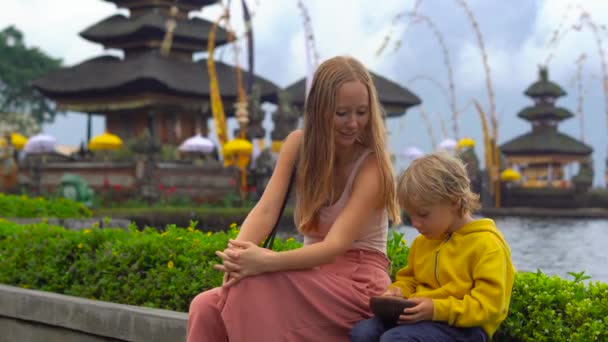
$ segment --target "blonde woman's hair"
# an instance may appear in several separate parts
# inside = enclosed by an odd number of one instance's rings
[[[333,189],[334,180],[333,176],[335,152],[333,120],[337,108],[336,99],[338,90],[345,82],[359,81],[366,87],[369,99],[370,120],[360,140],[361,144],[371,149],[375,155],[381,175],[381,205],[387,210],[389,219],[395,223],[400,222],[400,215],[396,198],[395,179],[389,155],[386,148],[386,133],[383,120],[383,112],[378,100],[377,92],[370,74],[360,62],[351,57],[339,56],[323,62],[315,72],[310,91],[305,103],[303,137],[300,149],[296,185],[297,196],[296,215],[299,220],[299,230],[304,233],[318,230],[319,211],[330,199],[334,198]]]
[[[397,188],[397,195],[400,207],[405,208],[422,205],[431,205],[444,202],[457,204],[461,217],[480,208],[479,195],[472,192],[470,183],[465,166],[460,159],[443,152],[439,152],[423,156],[414,160],[399,178]]]

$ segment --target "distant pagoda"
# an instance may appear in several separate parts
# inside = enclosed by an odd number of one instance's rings
[[[569,187],[573,184],[565,178],[564,168],[571,163],[579,163],[581,170],[588,167],[591,162],[590,156],[593,151],[591,147],[569,136],[558,131],[558,123],[573,116],[571,112],[564,108],[555,106],[556,99],[567,94],[559,85],[548,79],[548,70],[544,67],[540,67],[539,74],[539,80],[534,83],[525,91],[525,95],[533,99],[535,104],[520,111],[517,116],[532,123],[532,131],[517,137],[501,145],[500,150],[505,155],[508,166],[515,166],[519,169],[522,176],[523,186],[530,187]]]
[[[404,115],[408,108],[421,104],[421,99],[408,89],[386,78],[375,73],[371,72],[372,77],[378,93],[378,100],[382,105],[388,117],[395,117]],[[291,98],[293,104],[299,111],[303,112],[305,100],[306,79],[303,78],[288,86],[285,90]]]
[[[124,139],[132,138],[143,133],[147,129],[162,143],[177,144],[198,131],[207,134],[207,120],[210,116],[210,90],[206,59],[193,62],[193,53],[207,50],[207,36],[214,23],[198,18],[188,18],[188,13],[217,2],[213,0],[106,0],[130,11],[130,16],[118,14],[105,19],[84,30],[80,35],[87,40],[101,44],[106,48],[119,49],[124,52],[124,59],[106,55],[88,60],[69,68],[65,68],[35,81],[34,86],[46,96],[56,102],[59,109],[88,113],[89,117],[88,136],[90,140],[90,115],[103,115],[106,119],[106,129]],[[232,109],[238,97],[238,87],[235,67],[215,61],[219,86],[227,117],[234,116]],[[276,102],[277,86],[262,77],[255,77],[254,83],[259,85],[261,101]],[[166,34],[166,25],[171,18],[177,22],[172,37],[171,49],[168,55],[161,54],[160,49]],[[228,43],[228,32],[218,27],[216,34],[216,46]],[[242,79],[247,79],[249,73],[242,71]]]

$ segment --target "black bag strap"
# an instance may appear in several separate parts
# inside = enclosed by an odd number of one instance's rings
[[[294,164],[290,177],[288,186],[287,191],[277,218],[273,228],[267,237],[263,244],[264,248],[272,249],[276,235],[278,230],[278,226],[281,220],[285,208],[291,193],[296,174],[296,170],[297,160]]]

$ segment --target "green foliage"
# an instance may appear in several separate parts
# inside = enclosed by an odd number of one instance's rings
[[[80,231],[72,231],[44,224],[21,226],[6,222],[0,222],[0,283],[113,302],[182,311],[187,311],[190,300],[199,292],[220,285],[222,275],[211,267],[220,261],[213,253],[226,247],[228,237],[236,237],[236,228],[226,233],[203,233],[191,227],[183,230],[170,225],[163,233],[150,228],[140,232],[134,228],[130,230],[92,228]]]
[[[232,224],[228,232],[204,233],[196,229],[198,222],[192,220],[186,230],[169,224],[163,232],[148,228],[141,232],[133,228],[129,232],[118,229],[103,229],[93,228],[80,231],[73,231],[43,224],[21,226],[8,222],[0,222],[0,283],[114,302],[182,311],[187,311],[189,303],[197,293],[221,285],[222,274],[211,267],[221,260],[213,253],[226,247],[229,238],[234,238],[238,232],[236,224]],[[276,238],[274,248],[277,252],[301,247],[301,243],[292,238],[282,239]]]
[[[235,222],[239,223],[243,221],[252,208],[250,207],[211,207],[201,206],[197,207],[186,205],[179,207],[153,205],[149,208],[143,208],[139,207],[131,208],[126,203],[124,208],[106,208],[94,210],[94,216],[98,217],[105,216],[109,216],[113,218],[122,218],[137,222],[140,227],[145,225],[157,227],[162,227],[168,224],[174,223],[180,226],[186,226],[190,220],[197,220],[204,223],[206,227],[226,227]],[[293,216],[291,208],[286,208],[283,219],[289,218],[293,223]]]
[[[191,299],[200,292],[220,285],[222,276],[211,267],[220,261],[213,253],[226,247],[228,239],[237,236],[237,225],[233,223],[227,232],[205,233],[197,230],[198,222],[192,220],[186,229],[170,225],[162,233],[150,228],[140,232],[133,227],[129,230],[92,228],[80,231],[72,231],[43,224],[21,226],[0,220],[0,283],[113,302],[181,311],[186,312]],[[588,276],[583,272],[570,274],[575,280],[567,280],[537,272],[516,274],[509,315],[495,335],[495,341],[604,341],[608,339],[606,328],[608,313],[608,285],[600,282],[588,282]],[[402,234],[392,231],[389,236],[388,255],[392,260],[391,275],[406,265],[408,250]],[[292,238],[275,240],[275,250],[288,250],[301,247],[301,243]]]
[[[54,119],[56,111],[49,101],[32,87],[31,82],[61,67],[61,60],[50,57],[37,48],[29,48],[25,46],[22,33],[12,25],[0,31],[0,113],[13,112],[29,115],[39,123],[50,122]]]
[[[608,289],[608,285],[600,282],[583,282],[589,278],[584,272],[576,273],[568,273],[575,278],[571,281],[555,276],[548,276],[539,271],[535,273],[517,273],[514,285],[509,316],[502,324],[495,335],[495,340],[500,341],[604,341],[608,340]]]
[[[22,218],[38,218],[42,217],[51,218],[84,218],[93,216],[91,211],[83,204],[62,198],[45,199],[41,197],[34,198],[30,198],[24,195],[19,196],[13,195],[7,195],[0,193],[0,212],[3,217]]]
[[[400,233],[395,230],[391,230],[389,233],[389,236],[387,244],[387,254],[391,262],[389,269],[389,274],[391,275],[391,279],[395,280],[395,275],[398,270],[407,266],[407,262],[409,253],[409,249],[407,246],[406,240],[404,238],[404,234]]]

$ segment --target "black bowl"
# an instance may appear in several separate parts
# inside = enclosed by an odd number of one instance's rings
[[[398,320],[400,315],[402,315],[405,308],[413,307],[417,304],[413,302],[404,298],[397,297],[393,296],[376,296],[370,298],[370,309],[374,314],[385,322],[395,324]]]

